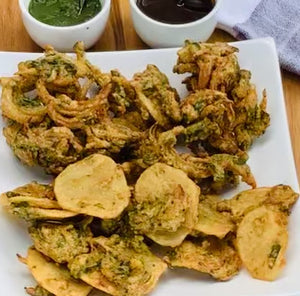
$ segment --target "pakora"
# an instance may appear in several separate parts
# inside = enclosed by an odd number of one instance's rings
[[[27,265],[31,273],[40,286],[51,293],[57,296],[87,296],[93,288],[81,281],[72,278],[67,268],[62,265],[58,265],[44,256],[32,247],[28,249],[26,258],[24,258],[19,255],[18,257],[21,262]]]
[[[68,265],[71,273],[75,278],[79,278],[90,285],[100,290],[115,296],[140,296],[148,294],[155,286],[159,278],[168,267],[162,260],[151,253],[146,244],[143,243],[143,237],[135,237],[128,239],[115,235],[108,238],[102,237],[95,238],[93,242],[93,247],[90,253],[77,256]]]
[[[100,154],[94,154],[76,163],[70,165],[61,173],[57,177],[54,182],[54,192],[59,205],[63,208],[70,211],[97,217],[104,219],[109,219],[118,217],[129,204],[131,193],[123,171],[111,158]]]
[[[144,171],[136,182],[134,193],[134,209],[129,213],[130,223],[133,228],[139,233],[146,235],[154,241],[161,245],[174,247],[180,244],[191,231],[195,224],[197,219],[197,209],[199,200],[200,188],[191,180],[187,176],[184,172],[161,163],[157,163]]]
[[[285,264],[285,256],[288,240],[287,221],[287,217],[284,213],[270,209],[266,206],[261,206],[251,211],[246,215],[238,226],[236,244],[238,252],[243,263],[249,272],[254,278],[271,281],[277,279]]]
[[[209,237],[199,242],[185,241],[178,247],[171,251],[166,258],[167,262],[173,267],[183,267],[196,270],[205,273],[209,274],[216,279],[224,281],[228,280],[238,273],[242,265],[239,256],[233,247],[229,245],[227,241],[216,239],[218,238]]]

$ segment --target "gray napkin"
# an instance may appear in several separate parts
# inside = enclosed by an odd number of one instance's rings
[[[242,10],[243,6],[244,5],[245,10],[250,8],[248,4],[243,4],[243,2],[253,1],[252,5],[255,1],[253,0],[239,0],[240,4],[235,0],[224,0],[221,6],[218,17],[220,27],[226,30],[232,34],[238,39],[249,39],[270,36],[274,38],[278,52],[281,66],[285,69],[300,75],[300,0],[256,0],[255,7],[252,7],[250,13]],[[240,21],[234,22],[234,11],[230,14],[230,5],[239,5],[240,9],[235,10],[240,14],[236,19]],[[245,12],[246,19],[240,16]]]

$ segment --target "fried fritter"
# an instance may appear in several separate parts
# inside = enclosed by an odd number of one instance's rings
[[[165,164],[157,163],[144,171],[139,178],[135,186],[134,199],[134,209],[129,213],[130,225],[139,233],[146,235],[154,241],[161,245],[174,247],[180,244],[193,228],[197,220],[197,211],[200,189],[193,181],[189,179],[185,173],[180,170],[171,167]]]
[[[186,125],[207,117],[213,121],[217,121],[220,126],[221,126],[223,130],[225,126],[230,126],[233,121],[235,116],[233,108],[233,102],[227,98],[226,93],[218,91],[207,89],[201,89],[188,95],[188,96],[183,99],[180,106],[183,114],[183,121]]]
[[[68,165],[75,162],[81,158],[81,154],[83,147],[80,141],[72,131],[65,127],[52,127],[50,123],[44,122],[37,126],[33,126],[32,128],[15,123],[11,124],[4,128],[3,132],[8,144],[13,150],[16,156],[25,164],[30,166],[39,165],[45,168],[46,172],[54,174],[58,174]]]
[[[28,249],[27,257],[23,258],[19,255],[19,260],[27,265],[31,273],[40,286],[51,293],[57,296],[87,296],[93,288],[80,281],[72,278],[68,270],[63,266],[51,261],[36,250],[32,247]]]
[[[26,185],[17,188],[11,191],[1,194],[0,198],[0,202],[4,207],[7,211],[27,221],[42,220],[59,220],[76,216],[77,213],[69,211],[63,210],[59,205],[56,200],[54,196],[53,187],[50,185],[44,185],[33,182]]]
[[[74,223],[66,223],[62,224],[45,222],[37,222],[29,227],[29,233],[33,241],[35,249],[49,257],[53,260],[58,263],[63,263],[70,262],[75,256],[89,252],[89,244],[92,237],[92,234],[88,226],[83,223],[78,223],[74,225]]]
[[[216,279],[224,281],[228,280],[238,273],[241,267],[241,261],[235,249],[229,245],[227,241],[221,240],[213,237],[209,237],[199,242],[185,241],[178,247],[171,251],[169,255],[166,258],[167,262],[173,267],[183,267],[196,270],[205,273],[209,274]]]
[[[87,125],[96,124],[94,123],[100,122],[102,118],[107,116],[107,97],[110,92],[111,88],[110,83],[103,88],[92,98],[88,99],[74,100],[65,94],[57,94],[56,97],[51,95],[48,91],[45,85],[40,80],[36,84],[39,96],[46,105],[47,103],[47,114],[56,125],[66,127],[72,130],[81,128]]]
[[[200,157],[196,157],[190,154],[179,154],[174,147],[177,142],[177,136],[179,136],[185,132],[185,128],[182,126],[178,126],[171,130],[159,133],[159,130],[157,126],[153,126],[149,131],[147,138],[143,142],[137,151],[135,151],[135,158],[139,159],[134,163],[145,168],[155,163],[160,162],[165,163],[176,168],[180,169],[186,173],[189,177],[197,182],[200,182],[212,176],[215,188],[219,190],[227,186],[229,180],[228,175],[241,176],[243,181],[247,183],[254,188],[256,185],[255,179],[251,173],[250,169],[246,164],[247,158],[248,158],[246,154],[237,155],[223,154],[215,154],[211,156]]]
[[[120,167],[109,157],[99,154],[94,154],[74,164],[70,165],[55,179],[54,186],[55,195],[60,206],[64,209],[87,215],[98,217],[104,219],[110,219],[118,217],[127,206],[128,206],[131,194],[125,178],[124,173]]]
[[[225,237],[229,232],[235,231],[235,225],[232,220],[229,214],[219,212],[217,209],[217,205],[221,200],[217,197],[213,196],[209,196],[201,196],[200,201],[198,207],[198,218],[197,222],[194,227],[191,235],[195,236],[202,235],[212,235],[217,237],[221,239]]]
[[[154,65],[148,65],[146,70],[144,72],[135,74],[133,79],[132,84],[135,89],[137,95],[137,99],[140,103],[141,106],[149,112],[149,116],[151,115],[158,124],[165,128],[170,128],[174,124],[180,122],[182,117],[181,112],[179,106],[179,97],[176,90],[170,86],[167,76],[159,71],[159,69]]]
[[[225,43],[215,42],[217,43],[206,43],[186,41],[184,47],[179,50],[177,64],[174,66],[173,71],[179,74],[187,73],[192,73],[192,76],[185,80],[188,90],[193,91],[206,88],[214,90],[218,90],[226,93],[232,89],[239,77],[239,65],[235,54],[238,50],[238,49]]]
[[[218,203],[217,207],[219,211],[229,211],[235,221],[240,221],[246,214],[254,209],[263,205],[267,205],[277,210],[283,211],[284,213],[288,213],[293,205],[297,200],[299,196],[299,194],[293,191],[291,187],[287,185],[279,185],[271,187],[262,187],[254,189],[243,191],[239,193],[230,199],[224,200]]]
[[[240,150],[247,151],[250,147],[254,139],[260,136],[264,133],[270,122],[270,117],[266,110],[266,93],[264,90],[262,102],[259,105],[255,86],[250,82],[251,74],[248,70],[240,70],[236,55],[237,49],[227,44],[219,44],[199,43],[187,41],[184,47],[178,51],[178,59],[173,71],[180,74],[188,72],[193,75],[185,80],[188,90],[191,92],[182,104],[183,118],[188,125],[191,121],[201,121],[207,117],[212,121],[217,122],[219,128],[209,134],[207,139],[203,139],[199,138],[203,146],[215,148],[218,151],[232,154],[236,154]],[[195,135],[193,140],[198,141]]]
[[[94,239],[94,246],[90,253],[77,256],[73,261],[68,264],[71,273],[75,278],[79,278],[94,287],[100,290],[115,296],[140,296],[148,294],[155,286],[160,277],[165,270],[167,266],[162,260],[152,254],[144,243],[142,237],[136,237],[128,239],[124,239],[117,235],[114,235],[109,238],[99,237]]]
[[[104,120],[100,123],[90,126],[85,127],[86,136],[87,136],[86,140],[85,151],[89,154],[92,152],[107,154],[112,154],[112,155],[120,153],[121,149],[125,147],[129,147],[141,141],[144,136],[144,133],[137,131],[133,127],[123,124],[123,121],[116,119],[111,120]]]
[[[105,118],[109,118],[109,112],[108,97],[112,89],[110,74],[104,74],[89,63],[84,56],[84,47],[82,43],[78,43],[75,47],[77,59],[68,56],[57,52],[51,47],[47,47],[44,56],[35,60],[19,63],[18,72],[11,78],[2,78],[1,83],[3,88],[2,97],[2,114],[7,120],[8,125],[4,130],[4,135],[18,158],[27,165],[39,165],[45,168],[46,172],[53,174],[58,174],[68,165],[84,157],[83,149],[85,145],[85,128],[101,122]],[[80,134],[80,139],[75,135]]]
[[[120,72],[116,70],[112,70],[111,75],[112,91],[108,98],[110,109],[117,117],[126,113],[126,112],[134,110],[136,106],[136,93],[134,88],[128,80],[123,76],[122,76]]]
[[[201,89],[190,94],[185,98],[183,100],[181,104],[181,108],[183,115],[183,122],[186,127],[186,133],[189,134],[191,129],[193,130],[192,137],[185,137],[185,144],[201,141],[202,145],[205,144],[203,141],[207,142],[208,144],[222,152],[233,154],[235,154],[240,150],[235,140],[233,132],[235,121],[234,102],[227,97],[226,93],[208,89]],[[206,133],[206,137],[203,137],[203,132],[200,131],[206,129],[210,130]],[[201,127],[199,131],[197,129],[200,123]]]
[[[270,116],[266,110],[267,104],[266,91],[263,92],[263,97],[262,101],[258,105],[257,100],[257,95],[255,89],[252,87],[248,95],[240,102],[235,106],[236,121],[235,125],[234,130],[235,135],[238,146],[243,150],[248,150],[252,144],[254,139],[264,134],[267,128],[270,124]],[[253,99],[248,97],[254,97]],[[256,103],[252,103],[253,100]]]
[[[281,212],[273,210],[265,206],[261,206],[251,211],[246,215],[238,226],[236,244],[238,252],[244,264],[249,272],[254,278],[271,281],[277,279],[285,264],[285,255],[288,239],[287,222],[287,218],[285,214]]]
[[[17,122],[21,124],[26,124],[35,122],[37,123],[42,122],[47,113],[47,107],[43,103],[38,96],[29,97],[31,96],[27,95],[26,97],[25,91],[20,85],[20,81],[16,76],[11,78],[1,78],[0,83],[2,87],[2,92],[1,103],[2,115]]]

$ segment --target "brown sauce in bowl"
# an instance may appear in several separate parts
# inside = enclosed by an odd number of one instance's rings
[[[192,22],[200,19],[207,15],[214,7],[214,0],[137,0],[136,3],[138,7],[144,14],[153,19],[160,22],[171,24],[182,24]]]

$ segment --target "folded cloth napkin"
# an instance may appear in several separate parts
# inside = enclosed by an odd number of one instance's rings
[[[279,56],[281,66],[285,69],[300,75],[300,0],[221,0],[220,9],[218,15],[218,27],[230,33],[236,38],[240,40],[270,36],[274,38]]]

